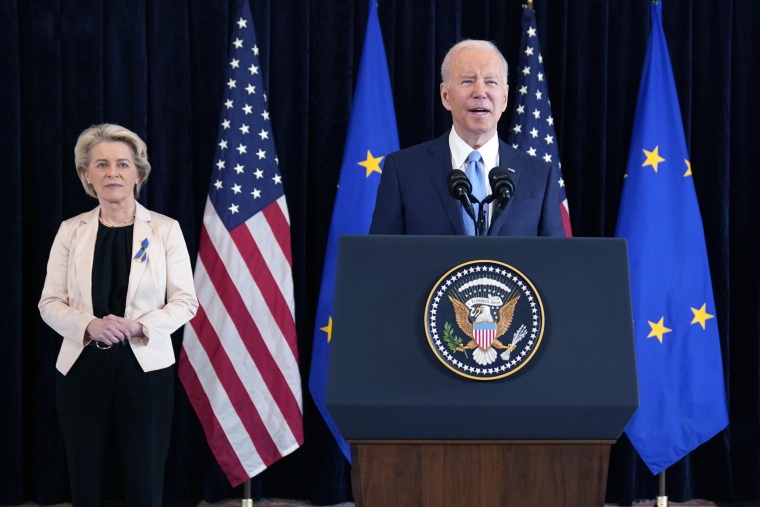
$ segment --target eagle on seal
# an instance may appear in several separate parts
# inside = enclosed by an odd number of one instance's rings
[[[491,307],[487,305],[477,305],[470,309],[461,301],[451,296],[449,298],[453,305],[456,321],[460,328],[471,340],[465,345],[458,345],[456,350],[462,352],[473,348],[473,358],[478,364],[488,365],[496,361],[497,353],[495,349],[506,349],[512,352],[517,346],[513,343],[505,345],[498,340],[509,328],[513,320],[516,304],[520,297],[519,295],[508,301],[499,308],[496,320],[491,312]],[[480,347],[474,337],[473,330],[474,325],[479,323],[496,324],[496,330],[492,343],[484,349]]]

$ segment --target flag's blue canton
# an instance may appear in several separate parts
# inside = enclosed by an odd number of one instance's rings
[[[350,448],[342,437],[326,406],[327,379],[332,321],[339,237],[344,234],[366,234],[369,229],[381,173],[382,162],[387,154],[397,150],[399,146],[393,101],[384,46],[377,11],[377,2],[371,0],[363,50],[352,108],[349,127],[328,239],[317,312],[309,383],[310,391],[317,407],[324,418],[346,458],[350,461]]]
[[[225,92],[216,149],[209,196],[225,226],[229,231],[240,225],[284,194],[283,186],[276,155],[259,60],[259,49],[257,45],[253,24],[250,18],[242,17],[237,21],[226,74]]]
[[[561,210],[567,237],[571,235],[565,186],[561,171],[561,165],[547,85],[540,48],[534,11],[527,7],[523,9],[522,20],[521,52],[519,58],[517,71],[516,103],[511,125],[507,137],[507,142],[517,149],[528,152],[531,156],[538,157],[554,166],[558,175],[557,184],[559,188]]]
[[[702,223],[691,172],[676,89],[661,20],[661,2],[651,4],[652,28],[641,81],[616,234],[628,239],[635,338],[640,396],[640,406],[625,431],[647,466],[655,474],[665,469],[726,427],[728,421],[718,329]]]

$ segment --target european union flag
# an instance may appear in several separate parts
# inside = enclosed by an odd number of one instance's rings
[[[651,2],[652,27],[641,81],[616,234],[628,240],[635,338],[640,394],[640,406],[626,428],[630,440],[652,473],[656,474],[673,464],[726,427],[728,420],[718,328],[702,223],[695,191],[672,69],[662,25],[661,2]]]
[[[392,93],[383,41],[377,11],[377,1],[371,0],[362,55],[350,119],[348,132],[328,239],[315,327],[309,386],[314,401],[347,459],[351,460],[349,447],[341,435],[326,406],[327,379],[338,249],[338,239],[345,234],[366,234],[369,229],[384,158],[388,154],[399,149],[399,145]]]

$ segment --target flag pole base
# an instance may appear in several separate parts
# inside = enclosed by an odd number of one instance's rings
[[[253,507],[254,503],[252,499],[251,488],[251,482],[250,477],[244,484],[243,498],[241,500],[241,507]]]
[[[658,475],[658,495],[656,498],[656,502],[655,507],[668,507],[668,498],[666,495],[666,470],[661,470]]]

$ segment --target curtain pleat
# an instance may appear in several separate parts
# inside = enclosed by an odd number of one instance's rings
[[[37,308],[50,246],[61,221],[96,205],[83,191],[73,166],[73,147],[79,133],[92,124],[116,121],[137,132],[147,141],[153,172],[139,200],[145,205],[180,221],[194,263],[212,169],[236,0],[8,0],[0,3],[0,120],[4,189],[1,264],[5,272],[0,308],[4,350],[0,355],[0,505],[60,503],[69,499],[67,468],[53,401],[55,362],[61,339],[41,321]],[[759,169],[755,123],[760,116],[757,86],[760,63],[760,3],[745,0],[663,0],[663,18],[706,236],[720,331],[731,426],[666,471],[668,495],[672,502],[703,498],[724,502],[757,499],[760,494],[760,288]],[[290,213],[299,351],[304,394],[305,446],[253,479],[253,495],[308,499],[321,506],[351,499],[350,470],[307,393],[316,306],[326,245],[369,6],[364,0],[252,0],[252,8],[276,147]],[[574,236],[614,236],[640,77],[650,29],[649,0],[534,0]],[[440,63],[448,48],[462,38],[489,38],[501,48],[509,63],[510,103],[499,131],[505,138],[516,90],[522,0],[379,0],[379,14],[386,50],[402,148],[442,135],[451,125],[450,113],[442,107],[439,94]],[[166,470],[166,504],[178,505],[240,497],[242,490],[230,488],[208,448],[198,420],[177,381],[172,440]],[[644,466],[624,434],[612,449],[606,499],[624,505],[657,496],[657,479]],[[175,351],[181,347],[181,331],[173,336]]]

